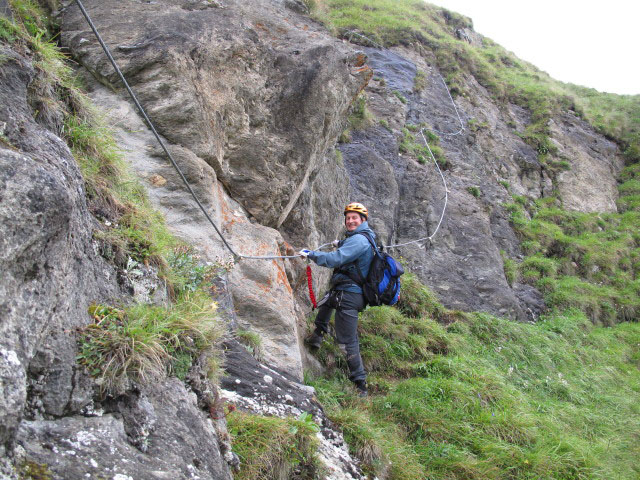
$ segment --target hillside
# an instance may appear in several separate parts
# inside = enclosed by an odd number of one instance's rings
[[[0,3],[0,316],[0,470],[3,478],[125,478],[534,479],[638,478],[640,379],[640,233],[640,96],[617,96],[558,82],[473,30],[471,19],[419,1],[265,0],[172,0],[133,2],[86,0],[86,8],[190,187],[221,234],[212,227],[129,98],[75,2],[12,0]],[[360,314],[359,332],[371,395],[359,399],[347,379],[345,361],[332,340],[313,353],[302,344],[313,320],[303,259],[253,259],[236,255],[293,256],[301,247],[317,247],[342,236],[342,209],[349,200],[365,203],[379,238],[408,269],[398,307],[370,307]],[[327,287],[329,271],[312,267],[317,296]]]

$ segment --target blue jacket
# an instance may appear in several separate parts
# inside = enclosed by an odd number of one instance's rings
[[[368,223],[365,221],[352,232],[347,232],[345,239],[340,242],[338,249],[332,252],[312,251],[308,257],[319,265],[331,268],[337,268],[351,264],[356,261],[364,279],[367,276],[374,253],[372,246],[364,235],[356,234],[362,232],[369,234],[370,238],[375,242],[375,233],[369,228]],[[335,272],[331,280],[332,287],[336,285],[335,289],[362,294],[362,288],[356,284],[346,275],[341,273]],[[348,270],[352,271],[357,278],[354,265],[349,265]]]

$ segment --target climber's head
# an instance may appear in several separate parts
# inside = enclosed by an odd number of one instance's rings
[[[345,219],[345,224],[346,228],[349,232],[353,231],[360,225],[367,220],[368,216],[368,212],[366,207],[359,203],[354,202],[346,206],[344,211]]]

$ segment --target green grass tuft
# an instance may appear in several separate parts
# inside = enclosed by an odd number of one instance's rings
[[[271,480],[277,478],[318,479],[321,470],[320,463],[316,456],[317,442],[315,435],[319,428],[313,421],[310,414],[304,412],[298,419],[288,418],[266,417],[235,411],[227,417],[228,428],[232,438],[234,451],[239,457],[241,461],[240,471],[233,476],[238,480]]]
[[[183,375],[190,364],[188,357],[195,357],[204,350],[215,346],[223,339],[224,329],[216,311],[216,305],[205,291],[187,293],[169,308],[159,307],[146,304],[139,304],[121,309],[105,305],[91,305],[89,312],[95,322],[82,329],[78,342],[79,346],[78,362],[87,368],[90,374],[97,378],[103,392],[110,394],[120,393],[130,386],[131,382],[146,383],[161,378],[173,369],[178,376]]]

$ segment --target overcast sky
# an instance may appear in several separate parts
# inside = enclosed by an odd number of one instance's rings
[[[640,94],[640,0],[610,0],[594,2],[587,0],[530,0],[526,2],[498,0],[428,0],[428,2],[472,18],[475,31],[493,40],[522,59],[528,61],[558,80],[594,88],[600,91],[622,94]]]

